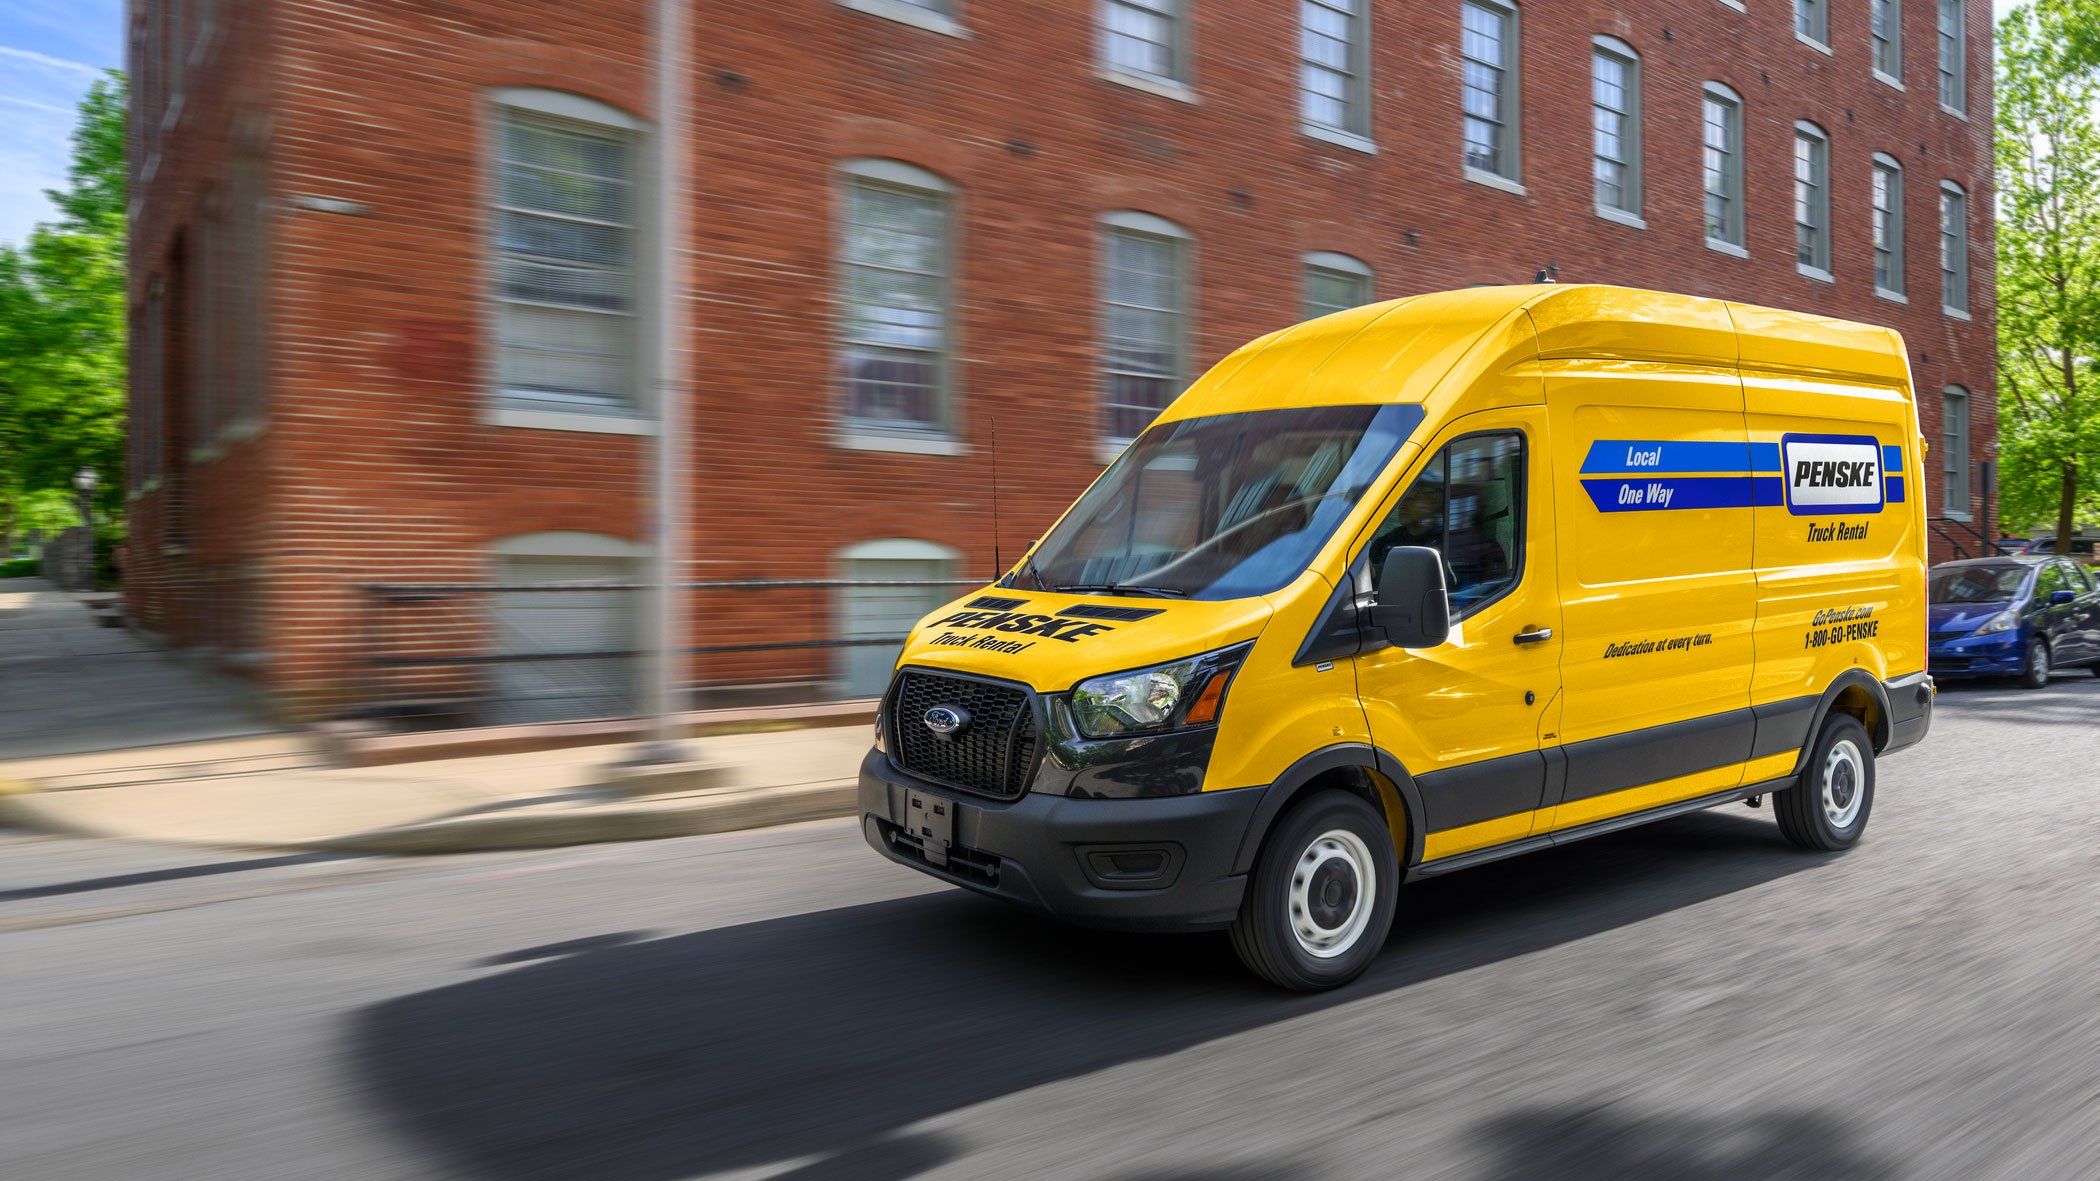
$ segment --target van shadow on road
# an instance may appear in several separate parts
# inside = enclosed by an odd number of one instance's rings
[[[1765,814],[1707,812],[1408,886],[1394,943],[1366,977],[1342,992],[1308,997],[1273,991],[1243,972],[1220,936],[1148,937],[1074,930],[953,890],[638,942],[608,936],[580,952],[381,1003],[358,1014],[350,1031],[353,1069],[374,1108],[432,1161],[477,1177],[654,1181],[740,1167],[802,1163],[794,1178],[911,1176],[961,1153],[951,1137],[909,1126],[978,1103],[1350,1002],[1403,1002],[1410,986],[1586,937],[1765,883],[1825,861],[1785,846]]]

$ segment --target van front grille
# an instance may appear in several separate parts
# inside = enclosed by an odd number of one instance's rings
[[[891,724],[898,764],[911,773],[943,785],[999,799],[1014,799],[1026,792],[1038,745],[1030,692],[1021,687],[990,681],[908,669],[900,674],[892,698]],[[923,723],[926,712],[937,706],[948,706],[968,715],[968,724],[948,738],[937,735]]]

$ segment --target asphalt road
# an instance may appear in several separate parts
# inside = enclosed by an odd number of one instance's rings
[[[2092,1178],[2100,1169],[2100,679],[2078,672],[2035,694],[1999,687],[1946,692],[1928,744],[1885,762],[1868,838],[1847,855],[1803,855],[1782,844],[1768,813],[1736,806],[1408,887],[1395,940],[1368,977],[1341,993],[1309,998],[1270,991],[1242,972],[1219,937],[1145,938],[1064,930],[880,862],[845,821],[723,837],[540,853],[404,860],[222,854],[0,834],[0,1178],[544,1178],[635,1181],[692,1177],[1201,1179],[1507,1177]]]

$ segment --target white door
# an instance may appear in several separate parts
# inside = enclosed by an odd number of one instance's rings
[[[842,693],[849,698],[877,698],[885,691],[901,649],[901,640],[917,620],[954,596],[955,587],[848,586],[841,595],[842,640],[893,640],[876,646],[842,647],[839,668]],[[939,548],[923,542],[889,541],[868,543],[850,552],[844,564],[844,577],[851,580],[939,580],[953,577],[953,559]]]
[[[630,654],[635,647],[637,591],[602,589],[540,589],[497,592],[492,615],[495,654],[503,658],[491,666],[488,722],[507,724],[626,715],[634,712],[637,662]],[[632,582],[638,573],[633,562],[626,558],[501,555],[498,561],[498,580],[505,586],[547,587]]]

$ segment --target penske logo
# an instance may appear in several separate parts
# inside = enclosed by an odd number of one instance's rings
[[[1787,435],[1780,442],[1788,508],[1796,515],[1820,515],[1881,512],[1885,501],[1882,445],[1871,436]]]

